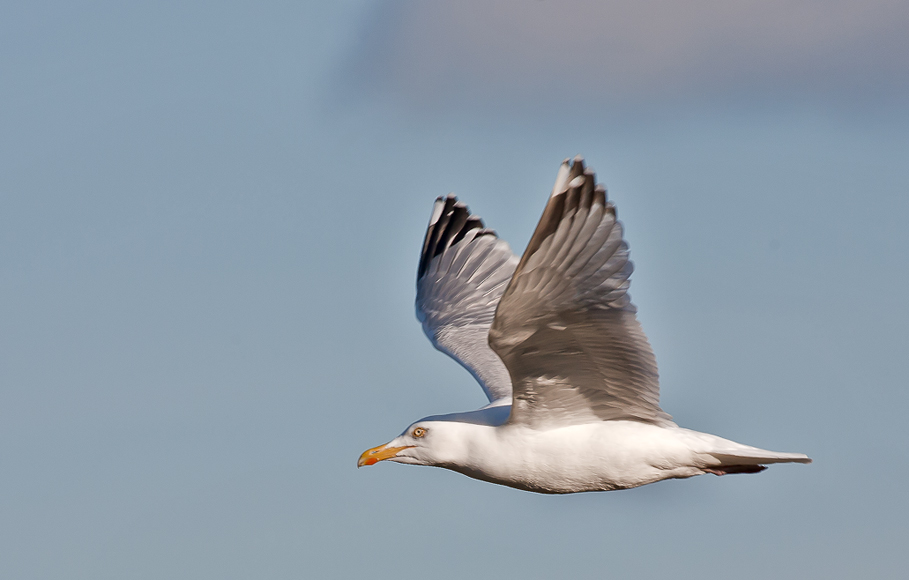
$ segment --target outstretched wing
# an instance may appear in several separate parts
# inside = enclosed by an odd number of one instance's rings
[[[416,313],[427,336],[436,348],[452,357],[469,371],[481,385],[491,403],[502,404],[510,403],[512,391],[508,372],[501,360],[489,347],[488,336],[497,305],[518,263],[508,244],[497,237],[494,231],[485,228],[481,218],[471,215],[466,206],[451,195],[436,200],[425,237],[417,275]]]
[[[552,194],[532,238],[497,309],[489,337],[491,348],[500,356],[509,371],[513,386],[513,402],[510,421],[543,428],[602,420],[628,419],[658,424],[671,424],[671,417],[659,408],[659,383],[655,357],[636,316],[628,292],[633,267],[614,206],[606,200],[605,188],[595,184],[595,173],[586,169],[580,156],[569,166],[567,159],[562,165]]]

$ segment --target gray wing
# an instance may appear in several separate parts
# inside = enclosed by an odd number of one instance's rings
[[[486,229],[480,217],[471,215],[467,207],[453,196],[436,199],[425,237],[417,275],[416,313],[427,336],[436,348],[452,357],[469,371],[481,385],[491,403],[504,404],[511,402],[511,383],[508,372],[501,360],[489,347],[488,336],[497,305],[519,261],[506,242],[500,240],[492,230]]]
[[[634,420],[658,424],[671,424],[671,417],[659,408],[659,383],[655,356],[637,319],[628,292],[633,267],[621,225],[603,187],[595,184],[595,174],[585,168],[580,156],[569,166],[567,159],[562,165],[552,194],[532,238],[500,303],[489,336],[490,344],[508,368],[514,388],[511,421],[542,428],[602,420]]]

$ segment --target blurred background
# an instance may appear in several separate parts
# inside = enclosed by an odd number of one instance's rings
[[[909,539],[906,446],[909,252],[909,4],[894,0],[630,1],[362,2],[6,2],[0,15],[0,577],[21,579],[226,578],[702,578],[902,578]],[[433,199],[453,191],[520,253],[532,233],[562,158],[584,154],[617,205],[636,265],[631,292],[660,364],[664,408],[682,425],[774,450],[808,453],[815,464],[775,466],[758,476],[697,477],[618,492],[546,497],[483,483],[443,470],[387,464],[357,471],[356,457],[426,415],[477,408],[485,399],[470,375],[429,345],[413,315],[416,262]]]

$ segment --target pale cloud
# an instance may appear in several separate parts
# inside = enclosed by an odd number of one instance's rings
[[[909,83],[909,3],[904,0],[707,0],[565,1],[553,2],[463,0],[458,2],[399,1],[382,3],[370,20],[356,59],[355,72],[365,90],[382,90],[415,102],[508,101],[521,105],[536,103],[634,102],[713,97],[769,98],[792,97],[863,103],[905,102]]]

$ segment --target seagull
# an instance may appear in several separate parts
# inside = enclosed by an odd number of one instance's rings
[[[532,492],[552,494],[628,489],[667,479],[713,474],[757,473],[774,463],[811,463],[805,454],[768,451],[677,426],[660,406],[657,364],[628,293],[633,266],[614,204],[606,200],[606,191],[580,156],[560,164],[554,188],[533,235],[521,259],[453,195],[436,199],[423,244],[417,275],[416,315],[432,344],[466,368],[481,385],[490,403],[476,411],[424,417],[388,443],[363,452],[357,467],[388,461],[445,468],[476,479]]]

